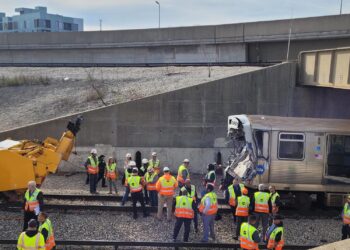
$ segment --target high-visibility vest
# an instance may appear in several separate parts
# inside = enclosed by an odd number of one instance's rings
[[[175,215],[176,217],[181,218],[186,218],[193,219],[194,217],[194,212],[192,208],[192,206],[193,200],[190,198],[186,196],[177,196],[176,198]]]
[[[347,225],[349,225],[350,223],[350,208],[349,203],[347,203],[344,205],[343,216],[343,223]]]
[[[53,229],[51,221],[47,218],[43,224],[39,226],[39,232],[42,232],[43,229],[46,229],[48,233],[47,240],[46,238],[45,246],[46,250],[51,250],[56,245],[55,242],[54,236]]]
[[[206,194],[205,194],[203,198],[202,197],[201,202],[199,207],[199,211],[202,213],[203,213],[205,206],[205,201],[209,196],[210,200],[210,207],[208,211],[207,210],[206,215],[215,215],[217,213],[218,209],[217,197],[215,193],[214,192],[210,192]]]
[[[154,168],[156,173],[159,174],[160,172],[160,161],[158,159],[155,161],[152,160],[154,159],[150,159],[148,163],[148,169],[150,168]]]
[[[190,177],[188,169],[183,164],[179,166],[178,170],[177,181],[183,184],[185,183],[185,181],[182,176],[183,171],[185,171],[186,169],[187,173],[187,179],[190,179]]]
[[[125,186],[127,186],[127,182],[129,177],[132,176],[132,173],[129,173],[127,170],[129,169],[125,169],[124,173],[125,177],[124,187]]]
[[[97,158],[95,162],[94,158],[90,155],[88,158],[90,163],[87,167],[87,170],[89,174],[97,174],[98,172],[98,165],[99,163]]]
[[[142,191],[141,178],[142,177],[138,176],[133,175],[131,176],[127,179],[128,184],[130,187],[130,192],[133,193]]]
[[[117,176],[116,175],[116,169],[117,165],[116,163],[112,163],[110,166],[107,162],[106,167],[106,177],[112,180],[115,180]]]
[[[236,195],[235,193],[233,184],[232,184],[228,187],[229,197],[229,205],[232,206],[236,206]]]
[[[147,183],[147,189],[148,191],[152,191],[156,190],[156,183],[152,183],[155,177],[156,175],[157,177],[157,173],[155,172],[151,174],[148,171],[145,175],[145,179]]]
[[[254,196],[255,202],[255,212],[265,213],[269,213],[269,208],[268,203],[270,195],[268,193],[264,192],[257,191],[259,192],[255,192]]]
[[[211,184],[211,185],[215,186],[216,178],[216,174],[214,170],[209,171],[206,175],[206,178],[204,179],[209,179],[211,174],[214,174],[215,177],[213,182],[207,182],[207,184]]]
[[[176,179],[172,176],[171,177],[168,181],[165,177],[166,176],[163,176],[158,179],[157,186],[159,181],[159,183],[160,187],[159,192],[160,195],[169,196],[173,196],[175,192]]]
[[[282,250],[282,249],[284,245],[284,231],[283,227],[276,227],[272,232],[270,235],[268,242],[267,248],[270,249],[278,250]],[[281,238],[282,239],[278,242],[275,241],[277,234],[281,232],[282,233]]]
[[[188,197],[193,199],[194,202],[196,199],[195,195],[196,189],[195,185],[191,185],[191,189],[190,192],[187,193],[187,195]]]
[[[281,196],[276,192],[275,193],[271,194],[273,193],[270,193],[270,197],[272,206],[272,211],[273,213],[277,213],[278,211],[278,206],[277,208],[275,201],[276,203],[276,198]]]
[[[240,196],[239,196],[237,200],[237,205],[235,214],[236,216],[247,217],[249,215],[249,211],[250,199],[248,196],[244,195]]]
[[[39,202],[37,198],[38,194],[42,191],[40,189],[36,188],[34,192],[33,192],[31,196],[29,190],[26,191],[25,196],[26,201],[25,206],[25,211],[29,211],[33,212],[35,209],[35,208],[39,206]]]
[[[35,236],[31,237],[28,237],[25,232],[22,232],[18,238],[17,247],[18,250],[45,250],[45,241],[43,236],[39,231]]]
[[[253,234],[255,233],[256,229],[255,227],[245,222],[241,224],[240,233],[240,246],[242,249],[253,250],[258,250],[259,248],[258,243],[255,243],[253,239]]]

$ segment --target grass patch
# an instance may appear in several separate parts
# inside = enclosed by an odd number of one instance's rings
[[[11,77],[7,77],[2,75],[0,78],[0,87],[13,87],[20,86],[39,85],[43,85],[45,86],[50,84],[50,79],[46,76],[28,76],[22,75]]]

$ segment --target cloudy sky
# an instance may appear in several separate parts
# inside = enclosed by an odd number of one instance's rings
[[[341,0],[159,0],[161,7],[161,27],[167,27],[216,24],[252,21],[295,18],[302,17],[339,14],[340,4]],[[75,17],[79,17],[84,19],[85,30],[99,30],[99,19],[102,19],[102,24],[103,30],[120,29],[152,28],[158,26],[158,7],[154,0],[0,0],[0,12],[4,12],[10,16],[15,14],[14,9],[18,7],[25,7],[32,8],[35,6],[47,6],[49,13],[58,14]],[[343,13],[350,13],[350,0],[343,0]]]

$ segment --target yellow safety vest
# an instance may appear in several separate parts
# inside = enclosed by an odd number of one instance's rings
[[[188,192],[187,195],[188,197],[193,199],[194,201],[195,199],[195,195],[196,189],[195,185],[191,185],[191,192]]]
[[[187,169],[183,164],[179,166],[178,170],[177,181],[182,183],[186,182],[185,181],[182,176],[182,173],[185,169],[187,172],[187,179],[190,179],[190,177],[188,169]]]
[[[201,202],[199,207],[199,211],[202,213],[203,213],[205,206],[205,201],[208,196],[210,199],[210,203],[211,205],[209,209],[206,214],[207,215],[215,215],[217,213],[218,209],[217,197],[215,193],[214,192],[210,192],[206,194],[205,194],[203,198],[202,197]]]
[[[42,232],[43,229],[45,229],[49,232],[48,233],[47,239],[45,243],[46,250],[51,250],[55,245],[55,241],[54,236],[53,229],[51,221],[47,218],[43,224],[39,226],[39,232]]]
[[[245,222],[241,224],[240,235],[240,247],[243,249],[247,249],[252,250],[259,249],[258,244],[259,243],[255,243],[253,239],[253,234],[255,233],[256,229],[255,227]]]
[[[29,190],[26,191],[25,196],[26,201],[25,208],[26,211],[31,211],[32,213],[35,209],[35,208],[39,206],[39,202],[37,198],[38,194],[42,191],[40,189],[36,188],[34,192],[33,192],[31,196]]]
[[[235,193],[233,184],[232,184],[228,187],[229,197],[229,205],[232,206],[236,206],[236,195]]]
[[[152,183],[155,177],[156,175],[157,177],[157,173],[155,172],[151,174],[148,171],[145,175],[145,179],[147,183],[147,190],[152,191],[156,190],[156,183]]]
[[[250,199],[248,196],[242,195],[243,196],[239,196],[237,200],[237,204],[236,211],[235,215],[238,216],[247,217],[249,215],[249,211]]]
[[[18,250],[45,250],[45,241],[43,235],[39,232],[34,236],[32,237],[28,237],[25,232],[22,232],[19,237],[18,239],[17,246]]]
[[[175,216],[181,218],[187,218],[191,219],[194,218],[194,212],[192,208],[192,206],[193,200],[190,198],[186,196],[177,196],[176,199]]]
[[[89,174],[97,174],[98,172],[98,166],[99,162],[97,158],[96,157],[96,162],[94,159],[91,155],[88,158],[90,163],[87,167],[87,170]]]
[[[350,223],[350,210],[349,203],[347,203],[344,205],[343,216],[343,223],[347,225],[349,225]]]
[[[276,227],[272,232],[270,235],[268,242],[267,248],[270,249],[278,250],[282,250],[282,249],[284,245],[284,231],[283,227]],[[281,238],[281,239],[277,244],[275,240],[276,239],[276,235],[281,232],[282,233]]]
[[[131,193],[138,192],[142,191],[141,178],[140,176],[135,176],[133,175],[128,178],[128,183],[130,187],[130,191]]]
[[[106,172],[106,177],[112,179],[112,180],[116,179],[117,175],[116,174],[116,170],[115,172],[117,165],[116,163],[112,163],[110,166],[107,162],[106,166],[107,174]]]
[[[254,207],[255,205],[255,212],[265,213],[269,213],[269,208],[268,203],[270,195],[268,193],[264,192],[257,191],[259,192],[255,192],[254,196],[255,202]]]

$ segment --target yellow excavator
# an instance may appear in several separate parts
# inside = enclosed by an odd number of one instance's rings
[[[55,173],[62,159],[63,160],[67,161],[75,144],[75,140],[83,118],[79,115],[74,122],[70,121],[68,122],[67,129],[63,134],[59,140],[49,137],[47,137],[44,141],[30,140],[22,140],[18,141],[10,139],[5,140],[0,142],[0,193],[11,199],[20,194],[23,194],[27,187],[28,182],[32,180],[36,181],[38,187],[40,187],[48,173]]]

